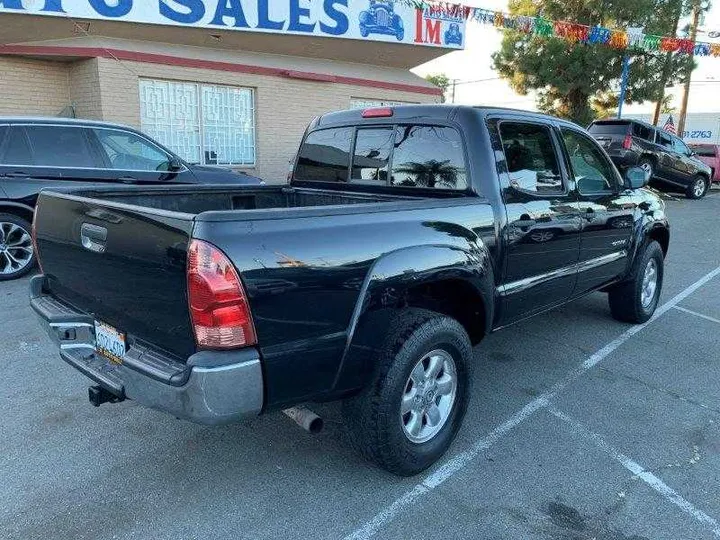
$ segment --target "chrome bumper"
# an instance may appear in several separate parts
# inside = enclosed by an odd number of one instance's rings
[[[43,322],[48,334],[59,347],[61,358],[105,389],[121,399],[128,398],[149,407],[163,411],[180,418],[203,424],[222,424],[236,422],[246,417],[258,415],[262,411],[264,388],[259,353],[251,348],[232,351],[204,351],[194,354],[184,363],[135,341],[130,346],[122,364],[117,364],[95,353],[94,321],[91,316],[74,310],[44,292],[45,276],[37,276],[31,280],[30,288],[31,306]]]

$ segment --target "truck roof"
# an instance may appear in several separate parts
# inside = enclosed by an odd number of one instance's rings
[[[483,117],[496,114],[509,114],[526,118],[546,121],[550,120],[571,125],[577,125],[572,122],[541,113],[524,110],[491,106],[478,106],[443,104],[421,104],[419,105],[404,105],[384,107],[370,107],[369,109],[385,108],[392,109],[393,113],[392,118],[396,120],[406,120],[427,118],[449,120],[458,115],[467,114],[477,115],[478,113]],[[313,127],[340,124],[356,123],[363,121],[362,112],[368,109],[353,109],[329,113],[322,116],[317,120]],[[369,120],[386,120],[391,117],[383,118]]]

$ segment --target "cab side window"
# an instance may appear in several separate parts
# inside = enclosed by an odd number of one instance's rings
[[[657,144],[658,144],[666,148],[672,149],[673,147],[673,143],[671,137],[667,134],[661,131],[658,131],[658,137]]]
[[[606,157],[594,141],[577,131],[562,127],[561,132],[570,162],[571,170],[576,182],[578,191],[583,194],[610,192],[614,192],[618,185],[616,172],[613,165]]]
[[[97,168],[101,165],[91,150],[88,141],[87,132],[85,128],[70,126],[36,125],[32,126],[26,126],[25,130],[33,148],[35,165],[47,167],[90,168]]]
[[[171,157],[160,149],[134,133],[101,128],[93,130],[100,143],[112,169],[142,171],[168,171]]]
[[[499,129],[509,175],[510,183],[513,187],[529,192],[535,192],[539,194],[555,194],[564,192],[561,178],[559,165],[554,143],[549,127],[539,124],[528,123],[500,122]]]
[[[674,151],[682,155],[688,156],[690,155],[690,151],[686,144],[678,138],[674,137],[672,139]]]

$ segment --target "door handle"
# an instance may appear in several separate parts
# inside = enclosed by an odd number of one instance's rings
[[[81,227],[81,242],[84,248],[97,253],[104,253],[106,249],[107,233],[108,232],[106,228],[88,223],[83,223]]]
[[[138,181],[137,178],[130,176],[123,176],[116,179],[119,181],[127,184],[134,183]]]

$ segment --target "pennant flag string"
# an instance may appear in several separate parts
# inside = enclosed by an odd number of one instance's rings
[[[602,45],[620,50],[634,49],[650,52],[665,52],[691,55],[720,57],[720,44],[698,42],[688,39],[645,34],[642,28],[611,29],[599,25],[593,26],[564,21],[555,21],[542,17],[523,16],[447,2],[415,0],[399,0],[399,2],[421,10],[426,10],[435,15],[445,15],[456,18],[461,18],[481,24],[490,25],[503,30],[512,30],[534,36],[549,38],[553,37],[573,43],[581,43],[593,45]]]

